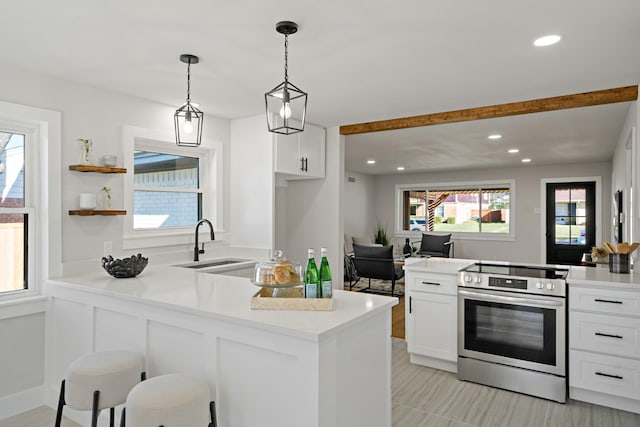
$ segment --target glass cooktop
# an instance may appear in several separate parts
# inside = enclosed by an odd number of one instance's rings
[[[460,270],[460,271],[511,276],[528,277],[544,279],[566,279],[569,270],[550,267],[515,265],[492,264],[486,263],[475,263]]]

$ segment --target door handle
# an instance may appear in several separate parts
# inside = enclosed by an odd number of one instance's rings
[[[412,298],[410,295],[409,300],[409,312],[411,315],[412,311]]]
[[[305,171],[305,164],[304,157],[301,157],[301,164],[300,169],[301,171]]]

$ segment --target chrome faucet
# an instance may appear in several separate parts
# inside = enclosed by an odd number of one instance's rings
[[[199,249],[198,244],[198,231],[201,224],[204,223],[208,224],[209,228],[210,228],[211,240],[215,240],[215,236],[214,232],[213,227],[210,221],[206,219],[202,219],[198,221],[198,222],[195,228],[195,238],[194,257],[194,261],[199,261],[199,254],[204,254],[204,242],[202,245],[202,249]]]

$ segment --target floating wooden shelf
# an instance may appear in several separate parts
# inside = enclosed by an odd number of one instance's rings
[[[87,172],[110,173],[127,173],[127,168],[110,167],[94,165],[70,165],[68,170],[83,172]]]
[[[109,216],[126,215],[126,210],[70,210],[68,215],[83,216]]]

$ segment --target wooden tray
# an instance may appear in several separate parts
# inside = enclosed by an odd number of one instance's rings
[[[303,298],[301,286],[293,288],[281,288],[279,289],[265,288],[260,289],[251,299],[251,309],[258,310],[278,310],[301,311],[329,311],[333,310],[333,298]],[[276,296],[273,296],[275,292]]]

